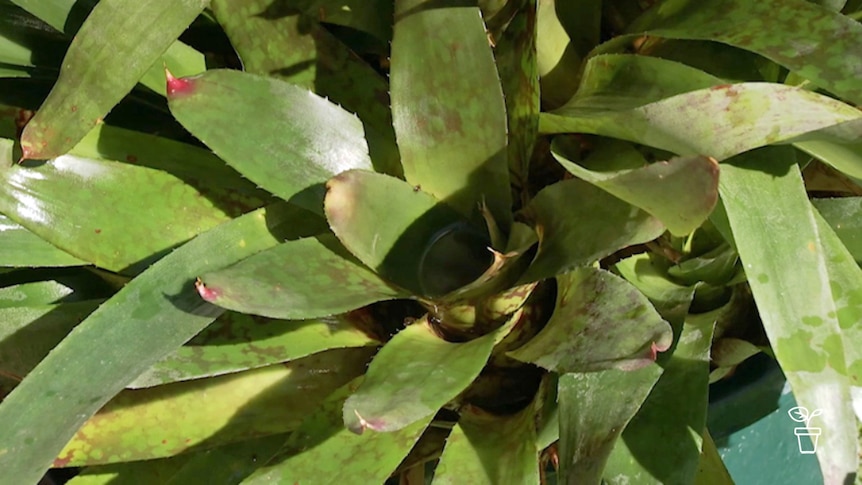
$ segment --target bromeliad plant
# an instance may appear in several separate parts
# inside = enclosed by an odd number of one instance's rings
[[[844,2],[660,2],[645,11],[638,2],[452,1],[211,0],[154,0],[146,3],[0,0],[0,76],[31,79],[8,84],[9,105],[40,104],[2,110],[0,264],[9,270],[0,293],[0,370],[7,394],[0,406],[0,482],[35,483],[48,467],[85,467],[74,484],[134,479],[155,483],[378,483],[386,481],[450,483],[691,483],[697,477],[731,483],[705,426],[708,386],[755,352],[766,351],[780,362],[800,404],[821,411],[820,463],[826,483],[841,483],[857,469],[855,418],[850,404],[859,372],[858,329],[862,306],[857,196],[810,200],[805,190],[860,195],[859,111],[850,103],[862,99],[857,83],[862,27],[837,11]],[[753,296],[766,338],[744,316]],[[42,103],[38,80],[57,76],[56,84]],[[240,63],[214,39],[224,32],[238,55]],[[776,13],[812,29],[770,22]],[[56,51],[73,37],[58,72]]]

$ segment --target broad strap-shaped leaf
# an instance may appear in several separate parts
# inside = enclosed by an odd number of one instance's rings
[[[497,330],[468,342],[458,343],[448,342],[436,335],[430,327],[426,317],[414,323],[398,333],[380,350],[371,363],[365,378],[358,390],[348,398],[343,407],[343,419],[347,429],[360,434],[367,429],[379,432],[388,432],[402,429],[435,413],[445,404],[454,398],[474,380],[488,361],[493,346],[509,332],[520,316],[520,310]]]
[[[661,318],[647,299],[633,286],[621,278],[603,270],[590,267],[583,267],[558,276],[556,306],[549,321],[536,337],[520,348],[507,354],[518,360],[531,363],[558,373],[583,372],[614,368],[628,370],[642,367],[656,360],[657,353],[668,349],[672,341],[672,333],[669,324]]]
[[[67,46],[66,40],[60,33],[50,32],[50,27],[34,19],[24,10],[8,2],[2,2],[0,6],[0,64],[4,69],[17,70],[17,74],[3,74],[3,77],[24,77],[39,72],[56,76],[56,72],[62,61],[62,54]]]
[[[229,219],[226,213],[213,205],[199,190],[173,175],[157,170],[128,164],[69,155],[64,155],[38,166],[18,165],[12,161],[13,140],[0,139],[0,179],[6,188],[0,194],[0,211],[37,235],[76,257],[113,271],[123,271],[138,263],[151,262],[173,247]],[[109,210],[93,210],[94,205]],[[148,207],[146,211],[141,210],[143,203]]]
[[[409,296],[404,291],[392,286],[349,254],[330,232],[287,242],[250,257],[236,264],[201,276],[198,283],[198,289],[202,298],[226,309],[274,318],[293,319],[317,318],[346,312],[379,301]]]
[[[244,71],[265,76],[272,76],[308,89],[355,114],[363,121],[371,158],[377,171],[397,176],[401,174],[400,163],[389,106],[389,94],[386,80],[319,23],[317,19],[328,20],[327,12],[336,13],[352,8],[362,13],[378,13],[379,9],[366,0],[365,5],[347,5],[341,2],[342,9],[320,5],[321,12],[304,0],[290,0],[276,4],[269,0],[214,0],[212,4],[213,12],[230,39],[243,64]],[[386,24],[391,31],[391,1],[390,19]],[[309,15],[299,12],[307,8]],[[311,3],[328,3],[324,0]]]
[[[562,166],[574,175],[603,189],[622,200],[642,209],[658,218],[673,235],[685,235],[697,228],[707,219],[718,199],[719,166],[715,160],[702,156],[681,157],[648,165],[641,155],[630,145],[624,142],[616,141],[601,143],[584,161],[573,161],[567,158],[566,143],[556,140],[552,146],[552,154]]]
[[[67,38],[72,39],[98,0],[10,0],[14,3],[60,32],[65,33]],[[158,59],[153,63],[140,79],[140,83],[151,90],[164,95],[163,69],[166,64],[174,71],[182,75],[189,75],[204,71],[206,67],[203,54],[191,47],[177,40],[173,42],[161,56],[161,63]]]
[[[278,80],[230,70],[213,70],[192,78],[168,79],[168,97],[171,111],[180,123],[238,171],[265,189],[286,200],[306,190],[313,191],[301,200],[303,205],[319,211],[323,183],[336,174],[354,168],[372,170],[362,125],[358,118],[326,100],[304,89]]]
[[[473,406],[466,406],[461,412],[459,419],[449,436],[439,464],[435,470],[433,484],[438,485],[470,483],[474,485],[508,483],[539,483],[538,450],[536,446],[535,408],[529,405],[523,410],[513,415],[505,416],[496,416]]]
[[[316,483],[322,479],[334,483],[382,483],[391,474],[421,436],[431,420],[429,416],[401,429],[388,433],[366,433],[358,435],[344,428],[341,411],[348,396],[355,391],[361,377],[337,391],[312,414],[307,417],[299,429],[291,435],[283,449],[262,468],[243,481],[243,485],[261,485],[275,483]]]
[[[623,439],[617,441],[604,471],[604,479],[615,485],[626,483],[662,484],[671,483],[692,483],[698,467],[702,443],[702,435],[705,429],[708,394],[709,353],[715,320],[711,314],[689,315],[684,323],[670,358],[662,364],[664,371],[640,409],[623,432]],[[656,452],[657,443],[661,445],[661,453]]]
[[[813,205],[838,236],[843,244],[857,262],[862,262],[862,217],[862,197],[846,197],[844,198],[812,199]]]
[[[468,217],[473,216],[479,203],[484,200],[497,222],[507,231],[511,218],[511,199],[507,159],[507,115],[499,77],[479,9],[455,0],[397,0],[395,4],[395,22],[391,56],[391,91],[393,120],[406,180],[450,205]]]
[[[537,281],[551,277],[580,265],[590,264],[625,247],[650,241],[661,235],[666,230],[660,221],[646,212],[635,207],[584,181],[573,179],[558,182],[542,190],[521,213],[524,220],[534,227],[539,237],[539,250],[531,266],[520,282]]]
[[[653,363],[638,370],[628,371],[609,369],[595,372],[562,374],[559,379],[558,390],[560,434],[559,452],[561,483],[600,484],[606,462],[616,442],[629,422],[641,406],[663,371],[657,364]]]
[[[103,279],[85,268],[43,268],[41,269],[20,269],[0,272],[0,308],[7,308],[41,306],[56,303],[93,300],[107,298],[117,291]]]
[[[235,374],[120,393],[85,424],[59,454],[54,466],[77,466],[140,460],[172,456],[188,450],[204,449],[252,438],[291,431],[298,427],[306,416],[312,414],[328,395],[360,374],[372,353],[372,349],[344,349],[318,354],[283,365],[275,365]]]
[[[738,157],[724,167],[720,189],[738,250],[766,332],[777,360],[781,366],[799,404],[809,409],[823,409],[823,414],[811,422],[824,430],[818,445],[818,456],[826,483],[842,483],[846,474],[855,473],[857,465],[855,428],[847,424],[856,421],[850,405],[849,382],[835,293],[831,289],[827,253],[797,167],[790,151],[775,148],[757,151]]]
[[[75,36],[64,60],[58,81],[38,112],[25,129],[21,139],[24,159],[49,159],[66,153],[84,137],[132,88],[203,9],[209,0],[160,0],[131,4],[122,0],[104,0],[99,2]],[[111,39],[111,49],[106,48],[105,39]]]
[[[51,244],[5,216],[0,215],[0,267],[56,267],[85,265],[87,262],[77,258]]]
[[[491,253],[488,249],[489,242],[476,230],[472,238],[460,234],[470,231],[466,219],[447,205],[439,202],[432,196],[394,177],[360,170],[353,170],[339,174],[326,183],[327,191],[324,205],[326,217],[335,235],[357,258],[385,279],[417,295],[438,296],[458,288],[478,277],[490,265]],[[458,228],[465,228],[452,235],[448,234]],[[381,220],[381,214],[388,215]]]
[[[744,83],[731,85],[722,85],[678,95],[629,110],[586,110],[576,107],[566,107],[542,116],[539,128],[546,133],[590,133],[637,142],[683,155],[704,155],[713,157],[719,161],[743,152],[766,145],[792,141],[800,136],[845,122],[860,119],[861,114],[856,108],[828,97],[793,87],[766,83]]]
[[[506,104],[506,112],[508,120],[508,156],[509,172],[513,185],[521,188],[522,194],[526,189],[530,159],[532,155],[538,129],[538,119],[540,107],[536,41],[537,35],[536,0],[519,0],[517,11],[497,41],[494,53],[499,71]]]
[[[858,65],[862,60],[862,27],[856,21],[841,14],[803,0],[769,0],[758,2],[749,2],[745,0],[726,0],[712,1],[707,4],[688,0],[662,3],[661,8],[653,8],[629,28],[630,32],[642,35],[680,39],[698,39],[721,42],[757,53],[812,81],[817,85],[856,103],[862,103],[862,90],[855,81],[858,76]],[[825,36],[830,42],[822,42]]]
[[[578,2],[576,5],[564,0],[540,0],[537,6],[537,66],[541,84],[541,98],[546,107],[555,108],[562,105],[571,98],[577,88],[580,66],[584,57],[591,45],[585,50],[582,42],[573,41],[572,36],[590,37],[589,31],[594,31],[599,25],[589,26],[591,20],[597,24],[601,21],[595,17],[596,10],[601,11],[601,5],[591,0]],[[565,28],[571,25],[568,20],[583,22],[578,28],[569,29]],[[563,19],[563,13],[567,10],[574,14],[571,19]]]
[[[23,483],[34,483],[39,480],[62,448],[89,417],[138,375],[202,330],[221,313],[220,309],[200,299],[192,283],[196,275],[229,264],[274,245],[302,230],[295,219],[305,211],[288,205],[279,205],[256,211],[227,223],[199,237],[173,252],[136,278],[73,330],[0,404],[0,422],[6,423],[0,430],[0,468]]]
[[[708,429],[704,429],[702,450],[698,467],[697,473],[694,480],[694,485],[734,485],[734,482],[723,461],[710,434]]]
[[[148,387],[173,382],[221,375],[260,367],[281,362],[287,362],[330,349],[371,346],[378,343],[354,327],[345,317],[338,316],[319,320],[296,321],[274,320],[231,312],[227,312],[189,342],[161,360],[135,379],[128,387],[133,388]]]

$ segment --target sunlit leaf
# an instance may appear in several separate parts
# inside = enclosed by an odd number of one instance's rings
[[[86,262],[75,257],[45,241],[31,232],[0,214],[0,266],[7,267],[47,267],[74,266],[87,264]]]

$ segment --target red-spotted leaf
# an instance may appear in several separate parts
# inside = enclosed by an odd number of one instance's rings
[[[656,359],[657,353],[667,350],[671,346],[672,336],[670,325],[662,319],[645,296],[625,280],[608,272],[590,267],[583,267],[557,277],[558,291],[555,310],[549,321],[539,334],[523,346],[508,353],[513,357],[524,362],[529,362],[559,373],[592,371],[612,368],[633,369],[645,366]]]

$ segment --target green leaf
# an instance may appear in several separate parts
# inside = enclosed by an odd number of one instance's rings
[[[742,0],[721,0],[704,3],[687,0],[673,0],[651,10],[629,27],[629,31],[641,35],[681,39],[699,39],[721,42],[757,53],[784,66],[819,86],[856,103],[862,103],[862,89],[855,81],[858,76],[858,65],[862,60],[862,25],[844,15],[802,0],[769,0],[757,2]],[[626,38],[622,38],[611,42],[621,42]]]
[[[596,372],[562,374],[559,379],[558,392],[560,423],[560,442],[559,446],[560,474],[565,483],[600,484],[606,462],[617,440],[629,422],[641,406],[663,371],[657,364],[651,363],[645,367],[632,371],[609,369]]]
[[[62,62],[62,55],[68,44],[60,33],[51,32],[50,28],[32,18],[29,14],[18,7],[3,1],[0,5],[0,65],[8,69],[22,69],[27,75],[38,72],[35,68],[42,69],[56,77],[56,70]]]
[[[409,296],[402,291],[390,285],[351,256],[331,233],[290,241],[254,255],[234,265],[201,276],[199,290],[203,298],[226,309],[274,318],[293,319],[314,318],[342,313],[379,301]]]
[[[393,120],[406,180],[451,205],[464,215],[472,218],[479,203],[484,200],[496,220],[506,231],[511,221],[511,198],[507,160],[507,118],[502,89],[479,9],[455,0],[440,2],[428,0],[396,0],[395,23],[391,57],[391,91]]]
[[[611,454],[604,472],[604,479],[612,484],[637,483],[680,483],[692,483],[698,467],[702,443],[702,435],[705,429],[708,394],[709,353],[715,321],[715,315],[709,313],[688,316],[670,357],[662,366],[665,370],[642,406],[623,432],[622,440],[618,440]],[[662,445],[661,452],[656,452],[657,443]]]
[[[860,118],[859,111],[853,107],[828,97],[793,87],[763,83],[745,83],[732,85],[722,85],[675,96],[630,110],[587,110],[580,107],[564,107],[552,113],[542,115],[539,128],[546,133],[590,133],[637,142],[683,155],[706,155],[722,160],[743,152],[766,145],[793,141],[802,135]]]
[[[187,380],[220,375],[293,360],[330,349],[370,346],[378,343],[350,324],[349,320],[341,316],[318,320],[296,321],[272,320],[231,312],[227,312],[189,342],[155,364],[127,387],[132,388],[148,387],[176,381]]]
[[[673,266],[669,267],[667,271],[668,275],[686,284],[691,285],[701,281],[715,285],[722,285],[728,282],[737,272],[738,253],[730,245],[724,244],[696,258],[687,259]]]
[[[434,474],[433,484],[438,485],[468,483],[478,485],[485,484],[492,485],[502,483],[539,483],[538,452],[536,445],[535,410],[531,405],[516,414],[508,416],[497,416],[486,412],[477,407],[468,405],[461,411],[460,418],[447,439],[445,448]]]
[[[21,269],[0,273],[0,308],[36,306],[62,302],[81,301],[104,298],[115,292],[105,281],[95,274],[83,268],[46,268],[44,269]]]
[[[430,416],[394,432],[355,434],[344,428],[341,413],[345,400],[356,388],[358,379],[336,392],[313,414],[306,419],[298,430],[289,439],[282,451],[273,459],[242,483],[246,485],[259,485],[275,483],[316,483],[323,477],[330,483],[382,483],[394,470],[420,437],[430,421]]]
[[[140,460],[172,456],[185,451],[205,449],[228,443],[294,430],[300,425],[304,417],[312,413],[329,394],[362,373],[373,349],[347,349],[321,353],[282,365],[270,366],[235,374],[172,384],[146,389],[121,392],[88,421],[58,455],[54,466],[78,466]]]
[[[566,143],[558,138],[552,145],[552,154],[570,173],[599,187],[622,200],[642,209],[658,218],[673,235],[685,235],[697,228],[707,219],[718,199],[719,166],[715,160],[702,156],[681,157],[647,165],[642,156],[629,144],[622,142],[603,142],[582,162],[573,161],[566,157]]]
[[[79,259],[56,247],[4,216],[0,214],[0,267],[55,267],[84,265],[88,262]]]
[[[671,328],[659,315],[645,297],[626,281],[608,272],[590,267],[584,267],[556,277],[558,288],[554,313],[540,333],[523,346],[508,353],[511,357],[560,373],[593,371],[612,368],[628,370],[642,367],[655,360],[657,353],[668,349],[672,340]]]
[[[0,191],[0,211],[32,232],[76,257],[113,271],[134,270],[131,266],[138,264],[143,266],[173,247],[229,219],[227,215],[216,207],[195,188],[177,177],[161,171],[129,164],[81,157],[76,155],[65,155],[37,166],[16,165],[12,161],[13,140],[0,139],[0,179],[7,189]],[[109,207],[111,210],[93,210],[93,207]],[[141,211],[142,203],[147,206],[148,211]]]
[[[309,8],[308,12],[314,16],[301,14],[298,9],[304,8],[305,1],[295,0],[275,4],[270,0],[214,0],[212,7],[220,25],[224,28],[242,61],[244,70],[249,73],[275,77],[310,90],[357,115],[364,123],[371,158],[377,171],[397,176],[402,174],[389,107],[389,89],[386,80],[355,54],[317,21],[318,14],[328,21],[328,13],[338,13],[353,7],[360,15],[369,13],[369,5],[346,5],[344,1],[339,2],[341,9],[320,5],[324,12]],[[386,21],[387,28],[391,31],[391,25]],[[379,15],[379,9],[372,11]]]
[[[372,170],[361,122],[348,112],[304,89],[277,80],[229,70],[213,70],[192,78],[169,80],[169,107],[177,120],[218,155],[251,180],[272,193],[287,200],[306,190],[311,190],[310,199],[300,199],[307,208],[318,210],[323,195],[322,184],[331,177],[343,171],[355,168]],[[235,136],[240,131],[244,136]]]
[[[40,109],[24,130],[21,139],[24,159],[49,159],[66,153],[92,129],[133,87],[207,4],[208,0],[158,0],[130,5],[122,0],[103,0],[98,3],[74,38],[65,57],[58,81]],[[110,48],[106,46],[105,39],[111,39]]]
[[[84,302],[64,303],[51,305],[27,306],[0,309],[0,369],[3,373],[22,377],[28,373],[80,322],[98,307],[100,301],[82,301]]]
[[[447,205],[440,203],[433,197],[399,179],[366,171],[352,170],[340,174],[327,182],[327,193],[324,204],[326,217],[335,235],[357,258],[386,280],[406,289],[415,295],[438,296],[458,288],[477,278],[490,264],[490,253],[485,235],[474,231],[475,237],[468,237],[464,218]],[[466,229],[444,240],[448,233],[460,226]],[[380,215],[386,213],[387,217],[381,221]]]
[[[537,67],[540,78],[542,102],[553,108],[559,107],[571,98],[578,84],[579,70],[583,57],[586,53],[581,42],[573,41],[572,36],[582,36],[588,28],[578,28],[568,31],[563,24],[562,14],[568,2],[553,0],[539,0],[537,12]],[[588,25],[595,16],[597,6],[600,14],[601,5],[594,1],[584,1],[568,8],[582,10],[571,16]]]
[[[837,315],[836,296],[832,291],[823,241],[797,167],[789,150],[769,149],[744,155],[723,166],[720,190],[734,236],[767,336],[799,404],[810,409],[822,409],[824,414],[811,421],[824,431],[818,445],[818,456],[826,483],[841,482],[846,474],[855,472],[857,464],[855,429],[847,424],[854,422],[850,399],[844,347]]]
[[[222,311],[200,299],[191,282],[197,274],[230,264],[249,255],[275,245],[300,231],[296,219],[301,210],[284,204],[253,212],[223,225],[199,237],[170,254],[133,280],[70,333],[0,404],[0,422],[6,423],[0,430],[0,468],[23,483],[35,483],[80,426],[113,396],[145,370],[203,329]]]
[[[681,324],[688,313],[695,289],[693,286],[682,286],[670,280],[667,275],[653,264],[648,253],[641,253],[619,261],[615,266],[620,275],[633,285],[650,300],[661,316],[673,325]]]
[[[703,447],[694,484],[697,485],[734,485],[734,482],[725,466],[708,429],[704,429],[703,438]]]
[[[500,328],[486,335],[464,343],[447,342],[436,335],[425,318],[414,323],[398,333],[386,344],[374,358],[360,387],[345,403],[343,409],[343,419],[346,427],[356,433],[362,433],[366,428],[378,432],[388,432],[402,429],[435,413],[445,404],[454,398],[476,378],[487,362],[494,344],[504,337],[521,316],[519,310]]]
[[[849,197],[845,198],[812,199],[812,204],[836,233],[845,247],[853,256],[857,262],[862,262],[862,220],[858,217],[862,211],[862,197]]]
[[[309,2],[302,2],[308,4],[304,13],[316,17],[322,22],[351,28],[374,37],[378,41],[385,43],[391,42],[392,35],[393,2],[385,0],[313,0]]]
[[[538,252],[532,264],[520,281],[540,281],[580,265],[590,264],[625,247],[646,242],[656,238],[664,232],[665,228],[656,218],[588,183],[574,179],[559,182],[543,189],[522,212],[523,219],[535,228],[540,240]],[[562,212],[561,207],[573,208]]]

